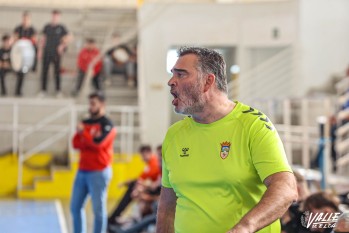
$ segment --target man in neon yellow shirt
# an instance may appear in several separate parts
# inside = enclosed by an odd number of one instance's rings
[[[183,47],[178,52],[179,57],[172,71],[173,75],[168,84],[171,88],[171,93],[174,98],[172,102],[177,113],[187,115],[184,120],[178,122],[169,128],[163,144],[163,167],[162,190],[159,202],[157,225],[157,233],[250,233],[254,232],[269,233],[281,233],[280,225],[278,220],[297,197],[296,183],[286,158],[282,143],[273,125],[263,113],[239,102],[231,102],[227,96],[226,68],[223,56],[211,49],[192,47]]]

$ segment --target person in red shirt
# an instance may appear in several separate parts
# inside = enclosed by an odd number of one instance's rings
[[[114,211],[108,218],[108,223],[109,227],[116,224],[121,224],[118,221],[118,217],[120,217],[122,213],[133,199],[132,194],[138,185],[142,185],[147,182],[156,182],[161,175],[160,162],[157,155],[153,154],[150,145],[144,145],[140,147],[140,153],[144,162],[147,164],[137,180],[133,180],[124,182],[119,186],[126,185],[129,187],[123,197]]]
[[[95,89],[99,91],[101,90],[101,85],[100,76],[102,68],[102,61],[100,56],[100,52],[96,45],[95,40],[91,38],[88,38],[85,45],[80,52],[78,56],[77,65],[79,70],[78,73],[77,82],[75,90],[72,95],[76,95],[78,94],[80,90],[90,65],[94,66],[93,67],[93,73],[92,82]]]
[[[94,233],[101,233],[106,231],[107,221],[106,199],[107,197],[107,188],[112,175],[111,165],[113,158],[113,145],[116,135],[116,130],[111,122],[105,115],[105,98],[103,94],[97,92],[89,95],[89,108],[90,118],[85,120],[78,125],[76,134],[73,139],[73,144],[74,148],[80,150],[80,156],[79,167],[74,184],[70,207],[73,219],[73,225],[74,233],[86,233],[86,222],[84,208],[88,195],[90,195],[92,203],[94,215]]]

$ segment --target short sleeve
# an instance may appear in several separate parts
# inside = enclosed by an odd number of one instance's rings
[[[169,173],[165,162],[163,158],[162,161],[162,186],[168,188],[172,188],[172,187],[169,180]]]
[[[269,176],[276,173],[281,172],[292,172],[292,171],[288,163],[284,148],[281,140],[275,128],[271,123],[267,123],[263,124],[263,122],[259,121],[255,125],[254,129],[251,128],[251,139],[250,148],[252,161],[254,166],[257,171],[262,182]]]
[[[19,35],[20,30],[20,26],[18,26],[14,29],[14,33],[18,33]]]
[[[61,36],[64,36],[68,34],[68,31],[65,26],[62,26],[62,31]]]
[[[48,33],[48,25],[46,25],[43,30],[42,33],[45,35],[49,34]]]
[[[162,147],[162,186],[168,188],[172,188],[172,187],[169,180],[169,172],[166,165],[166,158],[165,160],[166,154],[166,147],[167,149],[166,142],[166,137]]]

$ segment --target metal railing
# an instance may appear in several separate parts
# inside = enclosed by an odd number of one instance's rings
[[[71,144],[71,140],[75,132],[78,117],[87,111],[87,105],[76,105],[73,101],[67,100],[39,100],[35,99],[31,100],[5,99],[0,99],[0,107],[4,111],[4,106],[10,107],[7,112],[12,112],[11,122],[0,124],[0,130],[12,132],[12,153],[18,156],[18,190],[23,189],[23,166],[24,162],[34,155],[44,151],[50,151],[52,145],[60,140],[65,140],[69,149],[69,160],[76,160],[75,153]],[[136,118],[138,115],[138,107],[134,106],[107,106],[107,113],[111,115],[117,115],[121,120],[115,126],[117,129],[117,134],[116,143],[119,143],[119,152],[131,156],[134,152],[135,135],[140,133],[140,127],[136,125]],[[29,114],[33,108],[32,106],[43,108],[50,106],[56,109],[42,119],[38,119],[38,122],[32,123],[22,123],[18,117],[22,114]],[[39,133],[48,133],[51,135],[40,142],[27,146],[26,142],[36,136]],[[62,123],[56,123],[56,121],[67,119]]]
[[[336,85],[337,97],[337,115],[336,113],[337,121],[337,129],[336,134],[337,138],[336,140],[337,162],[338,173],[349,173],[349,105],[348,107],[349,99],[349,77],[345,77],[343,74],[343,79],[339,81]]]
[[[256,98],[271,98],[275,96],[283,97],[293,93],[292,91],[294,78],[295,68],[294,61],[296,60],[294,50],[292,47],[287,47],[276,54],[250,70],[243,72],[228,84],[228,91],[230,99],[237,99],[248,102]]]

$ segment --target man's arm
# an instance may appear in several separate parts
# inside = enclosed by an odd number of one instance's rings
[[[285,213],[292,202],[296,201],[298,197],[296,183],[295,179],[293,174],[289,172],[281,172],[268,176],[264,181],[264,183],[267,187],[267,189],[259,203],[252,209],[240,220],[238,224],[233,227],[228,233],[252,233],[257,231],[272,223],[276,220],[280,218]]]
[[[159,201],[159,205],[157,215],[157,220],[156,233],[174,233],[174,223],[176,204],[177,198],[175,193],[172,188],[168,188],[162,187]]]

